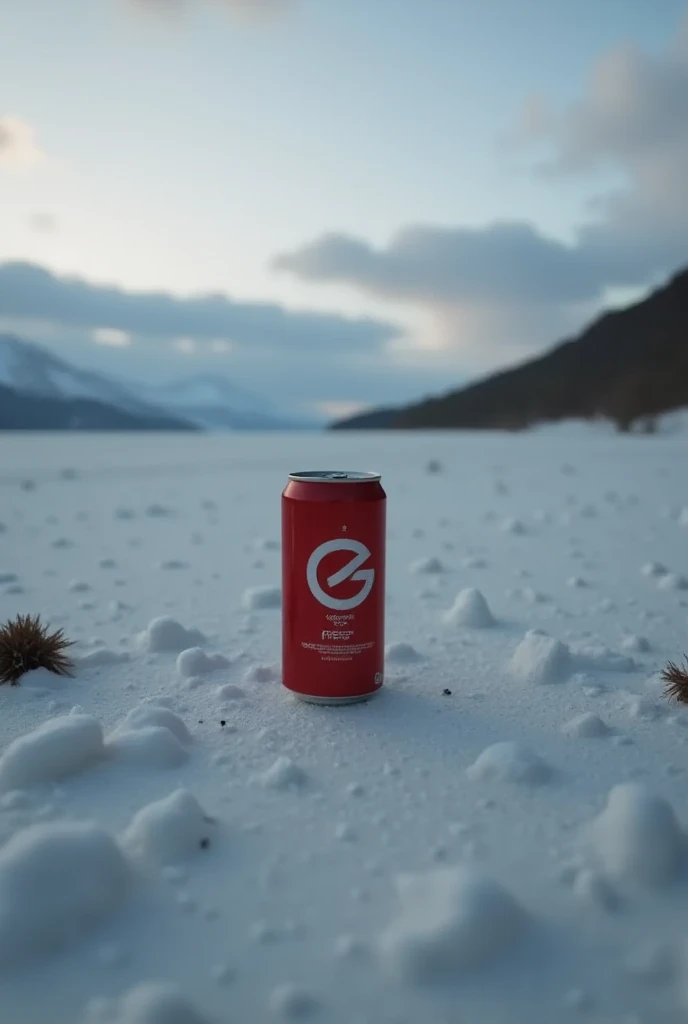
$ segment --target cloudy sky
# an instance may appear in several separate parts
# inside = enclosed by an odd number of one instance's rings
[[[575,331],[603,305],[628,301],[688,262],[688,7],[683,0],[62,0],[8,0],[0,6],[0,326],[44,343],[68,359],[124,377],[161,381],[212,370],[290,409],[335,414],[370,404],[399,402],[450,386],[532,354]]]

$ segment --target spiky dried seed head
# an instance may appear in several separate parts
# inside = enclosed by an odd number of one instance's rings
[[[684,654],[684,665],[680,666],[670,661],[662,673],[662,680],[666,683],[665,694],[668,698],[683,703],[688,703],[688,657]]]
[[[0,684],[17,685],[22,675],[28,672],[41,667],[58,675],[66,676],[71,674],[73,663],[65,652],[74,642],[65,638],[62,628],[51,633],[41,621],[39,616],[19,615],[15,619],[9,620],[0,627]]]

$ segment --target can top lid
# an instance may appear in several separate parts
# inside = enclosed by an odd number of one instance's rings
[[[370,472],[350,471],[319,470],[315,471],[301,471],[289,473],[289,480],[317,483],[365,483],[379,481],[381,477],[380,473]]]

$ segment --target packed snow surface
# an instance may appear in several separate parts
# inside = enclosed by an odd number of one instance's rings
[[[688,709],[665,698],[660,670],[688,652],[688,492],[686,434],[633,439],[563,428],[520,435],[352,434],[208,437],[7,436],[0,461],[0,619],[36,612],[75,642],[72,679],[37,670],[0,694],[0,1020],[28,1024],[260,1024],[307,1020],[327,1024],[568,1024],[680,1024],[688,1011],[688,809]],[[386,682],[369,704],[338,708],[303,705],[281,687],[279,499],[288,471],[304,466],[379,469],[388,495]]]

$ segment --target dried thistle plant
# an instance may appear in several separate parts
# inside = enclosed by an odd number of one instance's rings
[[[688,703],[688,657],[684,655],[684,662],[682,666],[669,662],[662,673],[662,680],[666,683],[665,694],[668,698],[673,699],[682,703]]]
[[[42,623],[39,616],[19,615],[13,620],[9,620],[0,627],[0,684],[9,683],[16,686],[21,676],[27,672],[42,667],[58,675],[70,675],[73,664],[65,652],[74,642],[65,638],[62,629],[50,633]]]

